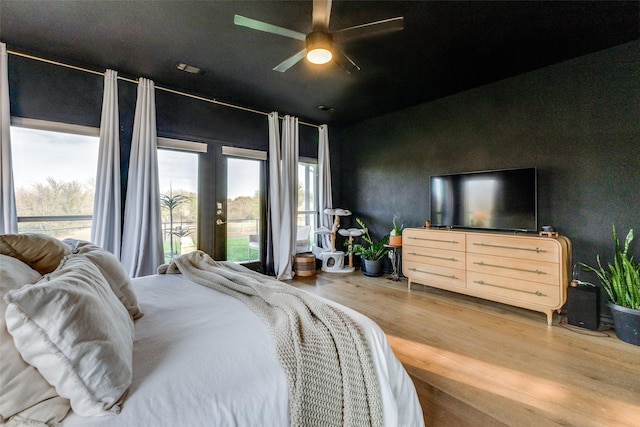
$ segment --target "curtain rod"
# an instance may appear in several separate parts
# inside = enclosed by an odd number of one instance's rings
[[[154,85],[154,87],[159,90],[180,95],[207,102],[244,111],[268,116],[269,113],[216,100],[195,95],[159,86]],[[93,74],[104,76],[105,73],[76,66],[39,57],[11,50],[7,49],[7,53],[22,57],[47,63]],[[138,80],[131,79],[124,77],[118,76],[117,79],[136,84],[138,84]],[[298,123],[307,126],[318,128],[321,126],[305,122],[299,120]],[[279,120],[284,120],[281,116]]]

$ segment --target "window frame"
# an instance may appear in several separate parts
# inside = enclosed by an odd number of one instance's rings
[[[100,128],[45,120],[17,117],[11,117],[10,127],[18,127],[27,129],[68,134],[86,136],[97,137],[99,142]],[[93,214],[89,215],[51,215],[29,216],[17,216],[17,223],[47,222],[80,221],[93,221]],[[97,167],[95,172],[97,175]]]
[[[314,167],[315,171],[313,175],[313,194],[314,196],[313,201],[314,206],[309,206],[309,202],[308,197],[305,197],[304,205],[305,209],[297,211],[297,218],[304,214],[304,224],[300,225],[310,225],[313,230],[317,230],[319,226],[319,222],[320,216],[318,203],[319,203],[318,197],[319,191],[319,178],[318,163],[317,159],[303,157],[298,158],[298,167],[304,164],[305,176],[308,176],[309,171],[308,170],[310,166]],[[304,181],[305,185],[304,192],[305,196],[309,194],[310,185],[306,178]],[[314,240],[314,234],[312,231],[311,236],[312,244]],[[308,220],[311,215],[313,217],[312,221]]]
[[[200,200],[201,198],[201,187],[200,164],[202,161],[201,155],[208,153],[208,144],[201,142],[192,141],[175,138],[161,137],[157,137],[156,144],[156,153],[160,150],[172,151],[193,154],[197,155],[198,166],[196,180],[196,195],[197,199],[196,204],[196,235],[195,242],[196,248],[199,248],[201,239],[201,229],[202,225],[201,220],[202,212]],[[164,244],[164,227],[163,229],[163,246]],[[160,172],[158,162],[158,176]]]

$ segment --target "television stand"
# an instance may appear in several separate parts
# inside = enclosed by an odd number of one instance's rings
[[[504,233],[418,228],[408,228],[403,231],[403,273],[408,279],[409,292],[413,283],[421,284],[545,313],[548,325],[552,324],[553,312],[560,309],[566,301],[567,287],[571,279],[571,243],[568,238],[558,235],[516,235]]]

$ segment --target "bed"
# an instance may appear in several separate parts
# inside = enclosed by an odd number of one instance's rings
[[[260,282],[257,292],[264,293],[264,289],[284,289],[287,298],[312,298],[302,314],[326,310],[338,319],[343,314],[358,327],[366,352],[354,347],[374,374],[366,379],[343,380],[338,386],[342,392],[307,401],[327,391],[319,390],[333,381],[330,373],[338,368],[321,365],[327,361],[318,355],[318,365],[309,369],[317,378],[286,362],[278,334],[282,325],[269,325],[263,312],[227,290],[207,284],[180,265],[164,266],[163,273],[130,280],[112,255],[85,241],[60,241],[40,235],[4,235],[0,237],[0,267],[2,271],[2,358],[0,415],[7,426],[29,425],[50,426],[60,422],[63,427],[96,426],[237,426],[340,425],[424,426],[422,412],[412,381],[394,355],[382,331],[374,322],[357,312],[296,289],[238,266],[214,262],[205,254],[196,253],[227,277],[246,276],[248,281]],[[351,361],[338,349],[338,363],[348,365]],[[64,335],[75,328],[81,332],[70,338]],[[310,350],[312,363],[315,350],[320,355],[322,348]],[[342,405],[326,404],[336,398]],[[303,389],[302,394],[292,394],[292,389]],[[350,406],[368,410],[361,414]],[[67,315],[81,306],[80,312]]]

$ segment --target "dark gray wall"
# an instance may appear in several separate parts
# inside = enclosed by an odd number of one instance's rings
[[[9,54],[9,84],[12,116],[99,127],[104,77]],[[160,90],[155,90],[158,136],[187,139],[210,143],[219,142],[234,146],[266,150],[268,145],[268,126],[266,116],[210,103]],[[121,132],[121,142],[127,149],[130,142],[137,88],[136,84],[120,80],[118,85]],[[317,154],[317,129],[300,125],[300,155],[315,158]],[[163,82],[154,82],[160,87]],[[200,95],[207,98],[212,96]]]
[[[339,149],[343,164],[337,186],[341,188],[340,205],[366,220],[378,236],[390,231],[392,217],[397,214],[410,226],[421,226],[429,217],[429,177],[436,174],[534,166],[538,169],[538,195],[539,225],[550,224],[572,240],[574,260],[593,263],[598,252],[608,259],[613,247],[610,227],[615,223],[621,235],[633,227],[640,236],[640,48],[640,41],[628,44],[552,66],[345,128],[332,138],[332,148]]]

